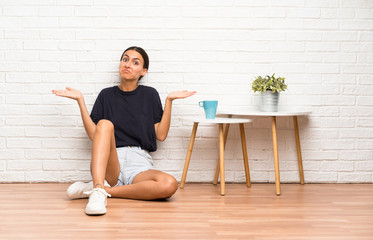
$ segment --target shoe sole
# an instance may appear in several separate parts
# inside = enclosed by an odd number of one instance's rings
[[[102,215],[106,214],[107,210],[106,212],[106,207],[105,209],[93,210],[86,209],[85,212],[87,215],[94,215],[92,216],[97,215]]]
[[[104,215],[107,213],[105,212],[101,213],[103,212],[88,212],[86,211],[85,213],[90,216],[97,216]]]

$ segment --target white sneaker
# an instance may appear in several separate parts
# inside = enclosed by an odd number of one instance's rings
[[[111,197],[111,195],[107,193],[104,189],[100,188],[93,188],[92,190],[88,192],[84,192],[84,194],[88,194],[89,196],[89,200],[87,205],[85,211],[87,215],[102,215],[106,213],[107,199],[107,197]]]
[[[89,198],[89,194],[85,194],[85,192],[88,192],[92,190],[93,188],[93,181],[91,181],[87,183],[81,182],[76,182],[69,186],[69,187],[66,192],[67,197],[71,199]],[[111,187],[110,186],[105,179],[104,186],[105,186]]]

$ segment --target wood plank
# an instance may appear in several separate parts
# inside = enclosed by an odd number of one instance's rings
[[[252,188],[247,188],[245,184],[227,184],[225,197],[218,194],[219,187],[211,184],[198,184],[188,183],[184,189],[180,189],[171,199],[164,201],[141,201],[109,198],[108,203],[108,213],[103,216],[94,217],[85,215],[84,210],[87,199],[69,200],[65,197],[65,191],[69,184],[0,184],[0,239],[312,239],[373,239],[373,184],[282,184],[282,196],[273,195],[273,184],[252,184]]]

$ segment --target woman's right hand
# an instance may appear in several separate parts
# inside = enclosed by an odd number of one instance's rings
[[[78,100],[83,98],[83,97],[82,93],[78,90],[68,87],[66,87],[66,90],[52,90],[53,93],[57,96],[65,97],[73,99],[78,101]]]

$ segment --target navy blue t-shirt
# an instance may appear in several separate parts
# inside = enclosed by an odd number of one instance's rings
[[[154,125],[155,124],[160,122],[163,114],[162,104],[158,93],[154,88],[147,86],[139,85],[135,90],[128,92],[123,91],[117,86],[106,88],[101,91],[95,102],[90,116],[93,122],[96,124],[102,119],[110,120],[113,123],[115,135],[116,147],[133,146],[137,146],[142,148],[151,152],[157,149]]]

